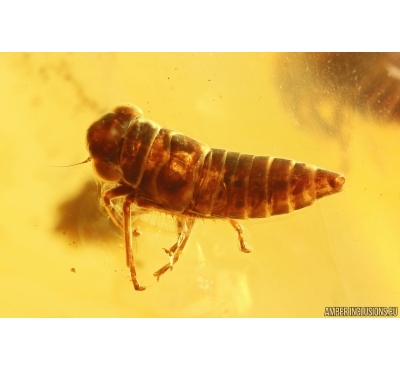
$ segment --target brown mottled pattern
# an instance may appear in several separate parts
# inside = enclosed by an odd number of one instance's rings
[[[156,180],[158,192],[164,206],[171,211],[183,212],[190,203],[193,197],[193,192],[199,177],[199,173],[202,167],[205,156],[209,149],[207,146],[185,135],[174,133],[171,138],[170,151],[170,157],[160,171]]]
[[[89,128],[87,132],[87,146],[93,159],[93,168],[95,173],[103,180],[112,182],[119,181],[122,176],[122,172],[120,168],[120,154],[123,141],[131,121],[131,117],[128,110],[128,115],[119,113],[110,113],[104,116],[99,120],[93,123]]]
[[[289,190],[289,182],[291,170],[293,166],[294,162],[290,160],[278,158],[274,158],[272,162],[268,172],[267,189],[267,203],[269,204],[270,210],[271,215],[277,215],[287,213],[291,211],[289,202],[289,198],[288,194]]]
[[[289,192],[290,202],[294,210],[303,208],[310,205],[314,202],[315,198],[315,186],[314,181],[315,167],[309,165],[305,163],[295,163],[292,172],[290,180],[289,188]]]
[[[122,148],[120,165],[124,175],[124,180],[133,187],[137,187],[141,180],[150,150],[152,144],[161,127],[154,123],[143,121],[137,121],[131,125],[124,141]]]
[[[169,130],[165,129],[161,129],[155,139],[151,147],[141,182],[140,183],[140,189],[144,191],[148,195],[155,201],[161,203],[161,200],[158,192],[157,185],[157,178],[160,171],[169,158],[170,154],[170,143],[173,132]]]
[[[88,148],[93,157],[106,157],[110,162],[114,162],[115,164],[119,164],[119,157],[124,137],[129,126],[129,119],[125,122],[120,120],[122,119],[114,113],[109,113],[91,125],[87,132],[87,142]]]
[[[227,152],[226,150],[216,149],[211,149],[211,161],[208,172],[202,172],[202,176],[204,176],[203,185],[199,191],[196,198],[192,209],[193,213],[206,216],[210,216],[213,203],[213,196],[221,180],[223,170]]]
[[[249,181],[250,173],[252,166],[254,155],[241,154],[238,162],[231,186],[231,191],[228,200],[227,206],[226,215],[231,218],[238,218],[242,219],[245,218],[246,214],[248,195],[247,197]]]
[[[226,217],[228,201],[230,199],[232,192],[233,180],[240,154],[236,152],[232,152],[228,151],[226,157],[225,164],[224,164],[222,177],[218,187],[215,190],[214,196],[216,196],[215,201],[212,206],[211,215],[217,217]]]
[[[268,211],[267,202],[267,174],[269,162],[273,158],[264,156],[256,156],[253,160],[249,178],[248,190],[247,211],[247,216],[251,218],[263,218],[269,215]]]
[[[192,209],[196,199],[197,199],[199,192],[200,194],[205,185],[207,174],[209,173],[211,164],[212,155],[212,151],[210,150],[209,150],[205,157],[203,164],[201,165],[201,169],[199,172],[199,176],[198,180],[195,185],[195,187],[193,193],[193,198],[191,202],[191,206],[188,207]]]

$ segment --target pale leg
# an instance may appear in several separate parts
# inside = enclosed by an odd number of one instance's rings
[[[178,261],[180,256],[183,252],[189,237],[194,224],[194,219],[189,217],[178,217],[178,231],[179,233],[177,242],[170,250],[164,249],[166,253],[170,256],[170,262],[154,273],[154,277],[155,275],[158,281],[160,276],[170,269],[172,270],[174,264]]]
[[[235,220],[231,219],[229,221],[236,231],[238,235],[238,239],[241,252],[248,253],[252,251],[252,249],[247,247],[243,237],[244,228]]]
[[[128,186],[124,185],[120,185],[120,186],[111,189],[103,193],[103,200],[104,206],[107,212],[114,224],[122,229],[123,229],[123,225],[122,222],[123,221],[118,218],[114,208],[112,207],[111,202],[112,199],[116,199],[118,198],[125,197],[129,194],[132,193],[132,188]]]
[[[131,211],[130,207],[132,203],[134,203],[135,198],[135,194],[131,194],[126,197],[123,203],[123,224],[124,236],[126,252],[126,263],[130,270],[132,282],[134,286],[135,290],[141,291],[146,289],[146,287],[140,285],[137,279],[136,275],[135,262],[133,253],[132,248],[132,232],[131,215]]]

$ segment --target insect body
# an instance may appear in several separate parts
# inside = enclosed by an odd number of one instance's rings
[[[111,113],[104,116],[89,127],[87,134],[87,144],[93,163],[94,171],[102,182],[118,183],[102,195],[104,205],[110,217],[124,232],[127,265],[130,269],[132,281],[136,290],[144,290],[137,280],[134,257],[132,251],[132,230],[131,221],[133,204],[138,209],[149,210],[153,209],[172,214],[176,217],[179,235],[176,244],[170,249],[164,249],[170,258],[169,262],[154,274],[158,279],[177,262],[185,247],[196,218],[227,218],[237,232],[241,251],[250,252],[243,239],[243,229],[236,219],[260,218],[287,213],[310,205],[318,198],[341,191],[345,180],[343,175],[291,160],[264,156],[247,155],[220,149],[214,149],[185,135],[165,129],[150,121],[143,120],[139,111],[129,107],[118,107]],[[112,206],[112,200],[122,197],[122,220]]]

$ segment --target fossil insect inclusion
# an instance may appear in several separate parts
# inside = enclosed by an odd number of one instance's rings
[[[250,252],[243,238],[243,229],[237,220],[251,218],[260,218],[287,213],[311,205],[316,199],[341,191],[345,179],[343,175],[307,164],[269,156],[258,156],[211,148],[207,145],[182,134],[161,127],[156,123],[143,119],[139,109],[128,107],[118,107],[111,113],[107,114],[91,125],[87,132],[87,145],[95,174],[101,182],[113,184],[102,194],[103,204],[113,222],[123,230],[126,253],[126,260],[135,290],[145,290],[137,279],[134,258],[132,251],[132,212],[157,210],[173,215],[176,220],[178,231],[178,241],[169,249],[164,249],[169,256],[169,262],[153,274],[158,278],[174,266],[183,252],[196,219],[227,219],[237,232],[241,252]],[[115,200],[122,203],[122,215],[114,205]]]

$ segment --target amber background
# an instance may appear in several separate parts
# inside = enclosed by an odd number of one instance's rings
[[[249,317],[322,317],[326,306],[400,306],[400,233],[399,228],[400,190],[400,127],[394,117],[382,119],[380,112],[368,106],[368,100],[353,101],[354,92],[340,79],[318,78],[318,57],[309,59],[300,54],[185,54],[56,54],[0,54],[0,133],[2,210],[0,216],[0,316],[5,317]],[[149,287],[145,292],[135,292],[129,280],[119,233],[98,210],[90,164],[67,168],[56,168],[52,166],[76,163],[87,158],[85,132],[90,123],[115,106],[124,103],[133,103],[140,107],[147,118],[217,147],[248,153],[270,155],[303,161],[346,174],[345,192],[321,200],[314,206],[291,214],[245,224],[246,238],[254,250],[249,256],[239,252],[234,231],[227,222],[199,221],[182,260],[157,283],[150,274],[168,260],[161,248],[171,246],[176,238],[161,218],[156,226],[140,225],[143,235],[137,239],[136,250],[141,281]]]

